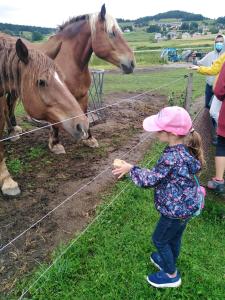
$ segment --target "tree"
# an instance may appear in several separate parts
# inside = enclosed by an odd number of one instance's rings
[[[211,26],[209,29],[209,31],[213,34],[217,34],[218,32],[218,28],[215,26]]]
[[[145,30],[149,33],[160,32],[161,30],[160,26],[156,25],[151,25]]]
[[[183,22],[180,28],[180,30],[185,31],[189,31],[189,23]]]
[[[32,33],[32,41],[39,41],[43,39],[43,35],[39,32],[35,31],[33,32]]]
[[[133,31],[134,30],[132,25],[122,25],[120,26],[122,30],[123,31],[127,29],[131,31]]]
[[[191,22],[190,25],[190,31],[194,32],[198,31],[198,23],[194,22]]]
[[[219,17],[216,21],[216,23],[220,24],[224,24],[225,26],[225,17]]]

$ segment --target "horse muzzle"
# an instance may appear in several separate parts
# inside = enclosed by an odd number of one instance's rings
[[[64,122],[63,125],[64,130],[68,132],[76,141],[78,141],[82,139],[87,139],[89,135],[88,134],[88,128],[89,130],[88,122],[86,125],[86,122],[81,122],[74,124],[71,122]]]
[[[78,123],[75,127],[74,133],[73,136],[74,136],[76,140],[87,139],[89,135],[88,134],[88,128],[82,124],[80,123]]]
[[[134,62],[132,59],[131,61],[123,62],[120,64],[122,70],[124,74],[128,74],[133,73],[135,66]]]

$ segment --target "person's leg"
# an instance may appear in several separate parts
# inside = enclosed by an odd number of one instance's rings
[[[218,123],[219,113],[221,108],[222,102],[220,100],[219,101],[215,95],[214,94],[210,108],[210,116],[215,120],[213,121],[217,124]]]
[[[180,220],[178,219],[174,219],[168,218],[162,215],[157,225],[152,237],[153,242],[157,249],[159,254],[162,259],[163,262],[162,267],[164,271],[172,276],[176,274],[176,269],[175,260],[172,248],[170,243],[174,238],[180,230]]]
[[[205,89],[205,108],[211,109],[210,108],[210,102],[213,96],[214,95],[212,86],[208,84],[206,84]]]
[[[169,244],[170,244],[174,259],[175,263],[175,265],[178,257],[179,257],[181,245],[182,236],[185,229],[187,225],[188,220],[180,220],[180,224],[179,229],[174,237],[170,240]]]
[[[224,184],[224,178],[223,180],[225,169],[225,137],[219,136],[218,135],[218,140],[216,148],[215,165],[216,173],[214,178],[208,182],[208,188],[212,189],[216,191],[224,193],[223,192],[225,191]]]
[[[155,273],[149,274],[147,278],[148,283],[153,286],[159,288],[169,288],[176,287],[180,286],[181,282],[181,278],[179,273],[176,268],[173,252],[171,247],[170,242],[176,236],[178,231],[180,231],[180,220],[176,219],[172,219],[162,216],[161,217],[157,225],[152,238],[155,245],[158,251],[158,255],[160,258],[161,265],[160,266],[160,271]]]
[[[219,136],[218,137],[218,144],[216,148],[215,164],[216,170],[216,179],[221,180],[223,180],[223,178],[225,170],[225,137]]]
[[[216,174],[216,179],[219,180],[224,181],[223,176],[224,176],[225,168],[225,155],[224,157],[220,156],[222,157],[217,156],[218,157],[215,157]]]
[[[212,101],[209,112],[210,114],[213,126],[212,139],[212,144],[216,146],[218,141],[217,132],[216,134],[217,129],[219,114],[221,107],[222,102],[218,100],[216,96],[214,95],[212,99]]]

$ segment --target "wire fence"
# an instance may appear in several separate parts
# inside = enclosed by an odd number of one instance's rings
[[[80,188],[71,195],[64,200],[45,215],[41,218],[32,224],[26,229],[7,243],[0,248],[0,252],[1,252],[7,248],[31,229],[33,228],[46,218],[56,210],[59,208],[71,199],[80,192],[91,183],[109,169],[112,166],[109,166],[109,167],[99,174],[86,184]],[[119,105],[121,103],[125,101],[129,101],[140,98],[148,93],[169,85],[171,83],[167,83],[158,87],[150,90],[128,98],[122,99],[117,99],[117,102],[114,103],[95,110],[92,111],[94,112],[99,111],[115,105]],[[35,132],[35,131],[43,129],[47,127],[49,127],[53,124],[49,124],[39,128],[36,128],[32,130],[16,135],[16,136],[20,136],[31,133]],[[183,78],[179,78],[175,80],[173,80],[173,84],[181,80],[183,80]],[[6,138],[1,140],[0,141],[0,142],[8,139],[10,138]],[[72,119],[70,118],[63,121],[62,122],[67,122],[65,121]],[[191,97],[187,98],[190,99],[187,101],[190,101]],[[73,118],[77,118],[79,116],[77,116]],[[54,124],[62,123],[58,122]],[[127,155],[125,153],[123,156]],[[187,75],[185,75],[186,79]],[[188,86],[187,89],[188,91]]]
[[[0,252],[1,252],[10,246],[14,242],[20,238],[25,234],[31,229],[38,225],[41,222],[49,216],[55,211],[65,204],[75,196],[83,190],[89,185],[111,168],[111,165],[108,166],[108,167],[96,176],[91,180],[76,191],[51,210],[41,218],[32,224],[26,229],[18,235],[11,240],[6,244],[0,248]],[[120,157],[122,158],[127,157],[125,156],[135,149],[142,143],[145,141],[148,135],[146,134],[145,138],[138,143],[138,144],[133,147],[127,152]]]
[[[104,213],[113,203],[127,188],[129,185],[128,183],[112,200],[89,224],[73,241],[49,266],[28,288],[24,291],[19,299],[23,299],[23,298],[45,275],[60,259],[78,240]],[[31,229],[41,222],[55,211],[64,205],[75,196],[83,190],[89,185],[111,168],[111,165],[104,170],[87,183],[80,188],[71,195],[65,199],[41,218],[32,224],[26,229],[18,235],[16,236],[6,244],[0,248],[0,252],[2,252],[24,235]],[[129,98],[118,99],[112,104],[101,107],[96,107],[96,105],[93,106],[94,109],[89,111],[87,114],[95,113],[96,114],[112,106],[119,105],[124,102],[130,101],[137,100],[141,98],[145,95],[149,93],[178,82],[185,79],[182,77],[165,84],[153,89],[144,92]],[[192,101],[192,94],[193,86],[192,79],[190,79],[191,74],[184,77],[188,78],[187,82],[187,86],[184,106],[190,111],[190,105]],[[207,132],[206,127],[203,127],[201,121],[202,119],[206,120],[205,124],[207,124],[208,120],[207,112],[202,109],[196,117],[194,122],[195,126],[200,128],[200,131]],[[15,137],[26,135],[42,129],[79,117],[78,115],[73,117],[53,124],[48,124],[41,127],[37,128],[15,135]],[[123,158],[136,148],[147,139],[148,135],[136,145],[127,152],[120,157]],[[1,139],[0,142],[2,142],[10,139],[12,137],[6,137],[8,138]],[[102,105],[101,99],[98,99],[99,103],[97,104]],[[209,147],[206,143],[205,148]],[[35,292],[38,290],[36,288]],[[99,88],[102,89],[102,87]]]
[[[150,90],[144,92],[134,96],[127,98],[119,99],[115,99],[116,102],[111,104],[106,105],[99,108],[93,109],[95,110],[91,110],[86,114],[84,113],[77,116],[75,116],[65,119],[64,120],[49,124],[36,128],[20,133],[0,139],[0,142],[6,141],[11,139],[23,136],[29,134],[48,128],[50,128],[55,125],[58,125],[71,120],[74,119],[78,118],[82,116],[87,115],[94,113],[98,113],[101,111],[106,110],[106,109],[114,106],[119,105],[124,102],[131,101],[132,101],[135,99],[137,99],[149,93],[163,88],[171,85],[172,84],[176,83],[183,80],[183,78],[178,78],[170,82]]]
[[[47,273],[67,252],[88,230],[92,227],[94,223],[96,223],[113,204],[118,197],[123,194],[131,184],[131,182],[128,182],[120,191],[102,210],[88,225],[74,240],[70,243],[69,244],[56,258],[41,274],[38,278],[34,280],[34,281],[27,289],[23,291],[21,297],[20,295],[19,300],[23,299],[26,294],[36,285]],[[123,158],[128,154],[135,149],[142,143],[150,136],[149,134],[145,134],[145,136],[137,145],[133,147],[120,158]],[[158,155],[157,153],[147,164],[146,167],[147,167],[155,160]],[[40,286],[39,288],[35,289],[34,294],[42,287]],[[108,167],[105,171],[109,169]]]
[[[193,125],[195,129],[201,136],[203,147],[204,154],[206,158],[208,157],[208,153],[212,139],[213,129],[212,122],[210,119],[209,110],[206,108],[202,107],[198,112],[195,117],[193,121]],[[193,97],[193,73],[189,73],[187,76],[187,84],[185,98],[184,104],[184,108],[192,115]]]
[[[32,224],[26,229],[7,243],[0,248],[0,252],[1,252],[6,249],[10,245],[21,237],[31,229],[35,227],[37,225],[56,210],[63,205],[86,187],[97,178],[109,169],[111,166],[108,167],[108,168],[98,175],[85,185],[83,186],[71,195],[64,200],[45,215],[41,218]],[[140,99],[145,95],[149,93],[167,86],[171,84],[172,83],[167,83],[165,84],[145,92],[139,94],[132,97],[120,99],[116,99],[118,100],[112,104],[101,107],[87,113],[97,112],[110,107],[117,105],[119,105],[124,102]],[[71,120],[72,118],[68,118],[70,119],[63,120],[63,121],[52,124],[44,125],[43,127],[39,127],[16,135],[14,136],[23,136],[23,135],[32,133],[49,127],[53,125]],[[184,80],[184,78],[179,78],[175,80],[173,80],[173,84],[178,82],[179,81]],[[9,139],[12,137],[8,137],[1,140],[0,141],[1,142]],[[78,116],[73,117],[73,118],[77,118]]]
[[[106,117],[105,110],[96,110],[103,106],[103,101],[102,96],[103,92],[104,74],[104,70],[92,70],[91,73],[92,79],[92,83],[89,89],[89,100],[88,111],[96,111],[89,114],[89,119],[90,123],[96,124],[97,122],[105,119]]]

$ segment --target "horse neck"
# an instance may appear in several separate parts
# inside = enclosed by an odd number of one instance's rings
[[[75,27],[72,31],[66,30],[57,34],[59,36],[66,42],[69,48],[74,50],[72,51],[68,51],[68,55],[72,55],[71,60],[68,58],[67,62],[68,61],[75,61],[76,64],[82,73],[85,69],[88,69],[88,65],[92,54],[93,53],[92,44],[92,39],[90,26],[88,22],[87,21],[83,21],[82,23],[78,25],[78,28]]]
[[[4,49],[4,48],[0,49],[0,83],[1,89],[3,92],[3,94],[14,91],[19,95],[21,94],[21,76],[22,70],[21,63],[18,58],[14,49],[10,47]]]

